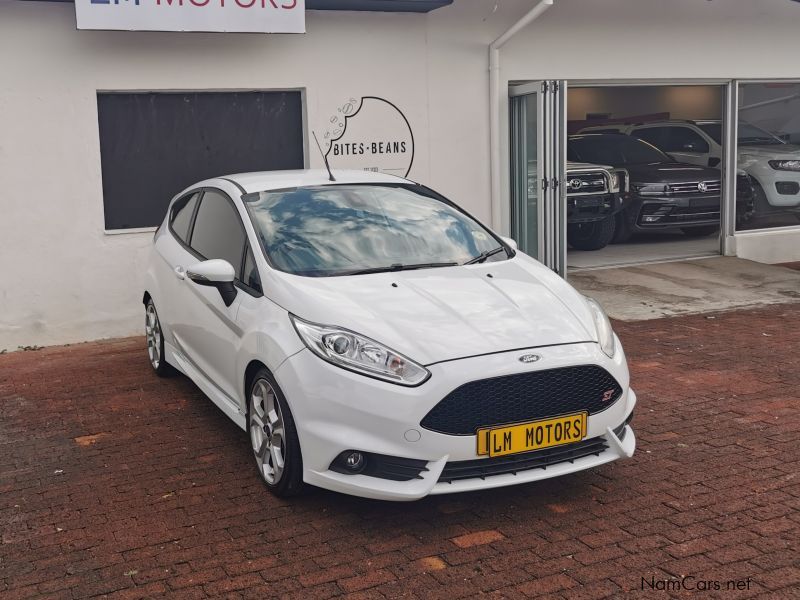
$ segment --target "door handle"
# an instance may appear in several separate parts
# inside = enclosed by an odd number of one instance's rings
[[[178,279],[183,280],[185,277],[186,272],[184,268],[181,266],[177,266],[174,270],[174,274]]]

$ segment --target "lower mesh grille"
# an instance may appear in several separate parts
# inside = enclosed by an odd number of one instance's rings
[[[597,455],[608,449],[608,445],[604,437],[599,436],[587,440],[558,447],[540,450],[517,455],[449,462],[445,466],[439,478],[439,483],[449,483],[460,480],[477,478],[484,479],[492,476],[517,473],[534,469],[545,469],[549,466],[565,462],[573,462],[578,459],[588,456]],[[633,418],[632,412],[625,421],[613,430],[614,434],[622,441],[626,436],[627,430],[626,426]]]
[[[506,474],[515,474],[519,472],[539,468],[544,469],[549,466],[565,462],[572,462],[577,459],[592,455],[598,455],[608,448],[605,438],[597,437],[591,439],[554,448],[546,449],[517,455],[461,461],[447,463],[439,478],[439,482],[448,483],[459,480],[477,478],[483,479],[487,477]]]

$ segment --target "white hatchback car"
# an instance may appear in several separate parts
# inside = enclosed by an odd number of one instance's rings
[[[203,181],[177,195],[157,232],[146,275],[146,333],[150,363],[160,376],[174,368],[184,373],[249,436],[258,472],[269,489],[282,497],[298,492],[304,482],[332,490],[378,499],[409,500],[433,494],[491,488],[542,479],[591,468],[633,454],[636,440],[629,424],[636,400],[622,348],[601,308],[537,261],[525,255],[439,194],[405,179],[367,172],[336,172],[332,182],[324,170],[242,174]]]

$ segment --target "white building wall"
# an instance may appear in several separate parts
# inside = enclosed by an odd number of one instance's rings
[[[141,33],[76,31],[73,4],[0,1],[0,176],[4,192],[0,198],[0,350],[31,344],[54,344],[140,333],[141,325],[141,277],[152,233],[106,234],[104,224],[96,103],[96,90],[152,90],[305,89],[308,129],[322,130],[335,108],[351,96],[378,95],[397,103],[410,121],[416,141],[416,159],[410,177],[440,190],[487,223],[490,215],[487,45],[534,4],[523,0],[471,0],[456,0],[455,5],[427,14],[307,12],[307,35]],[[733,0],[705,2],[694,0],[556,0],[554,7],[501,51],[503,80],[655,78],[799,77],[800,37],[795,34],[800,5],[786,0]],[[775,255],[799,261],[800,231],[760,241],[783,245]],[[507,165],[507,106],[502,102],[503,161]],[[321,167],[321,159],[312,144],[307,152],[311,167]]]
[[[479,40],[467,39],[473,32],[446,19],[417,14],[307,12],[307,35],[192,34],[76,31],[73,4],[4,1],[0,6],[0,172],[5,192],[0,199],[0,350],[33,344],[53,344],[141,333],[141,278],[153,233],[105,233],[96,102],[96,90],[154,90],[305,89],[308,128],[323,132],[330,117],[347,98],[373,94],[389,99],[400,107],[413,127],[416,152],[410,177],[453,196],[480,218],[488,217],[488,139],[485,102],[485,48]],[[307,151],[310,167],[323,167],[318,151],[312,141]]]

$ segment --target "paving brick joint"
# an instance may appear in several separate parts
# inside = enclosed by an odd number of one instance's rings
[[[479,596],[568,598],[641,597],[800,598],[800,334],[800,303],[715,314],[615,324],[628,356],[639,403],[634,422],[639,444],[635,458],[570,476],[488,492],[432,497],[408,505],[371,501],[312,489],[301,497],[284,502],[271,496],[256,477],[245,435],[184,377],[160,380],[151,373],[141,338],[97,342],[0,355],[0,598],[174,597],[289,598],[454,598]],[[721,582],[723,590],[681,589],[702,582]],[[727,581],[745,582],[748,589],[724,590]]]

